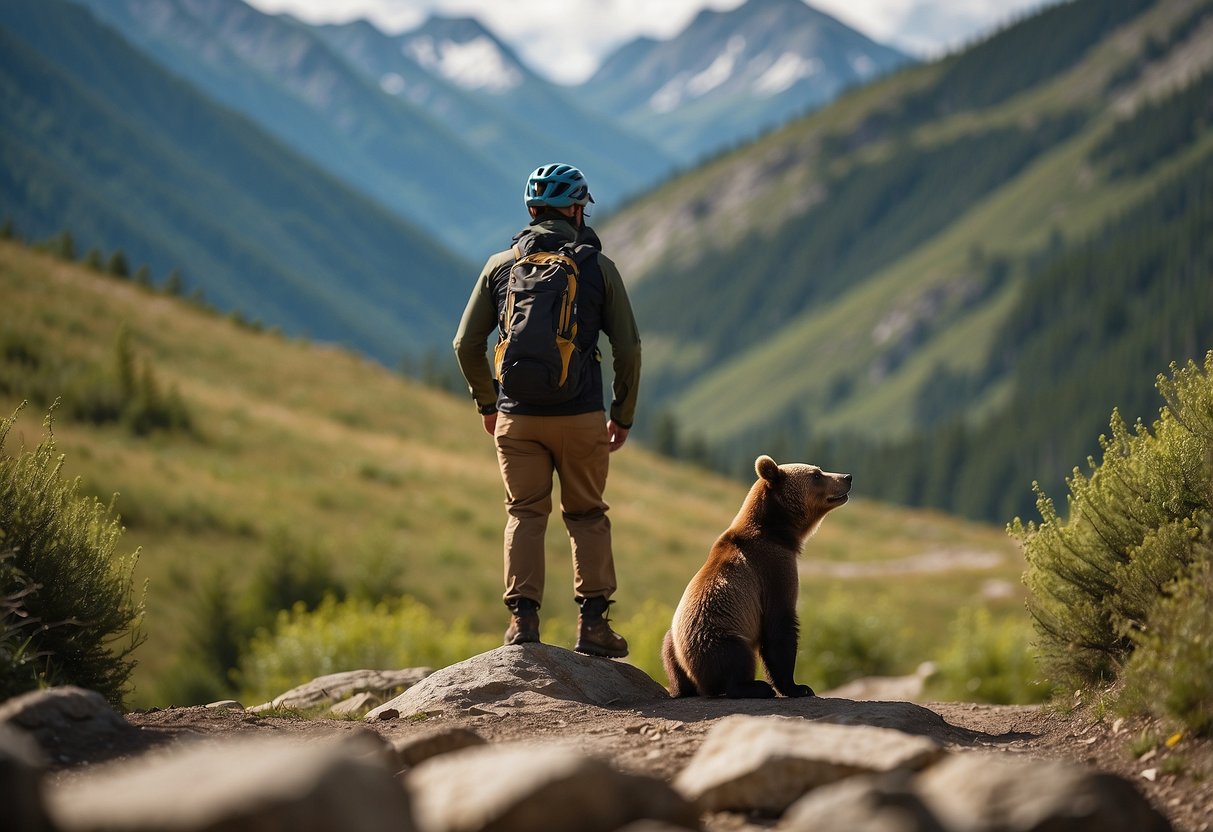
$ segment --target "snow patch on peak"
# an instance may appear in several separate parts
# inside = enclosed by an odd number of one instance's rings
[[[876,73],[876,67],[875,63],[870,56],[860,53],[853,53],[848,56],[848,61],[851,67],[861,79],[867,79]]]
[[[753,89],[755,93],[766,96],[776,95],[788,89],[800,80],[810,77],[822,71],[825,64],[818,58],[806,58],[793,52],[784,52],[754,83]]]
[[[491,38],[482,35],[462,42],[425,36],[410,39],[402,48],[403,52],[427,69],[466,89],[500,93],[518,87],[523,81],[522,75],[501,51]]]
[[[406,87],[406,83],[402,76],[394,72],[390,72],[383,75],[380,79],[380,87],[386,93],[393,96],[400,95]]]
[[[700,97],[727,82],[733,75],[739,58],[745,49],[746,39],[738,34],[730,37],[724,49],[707,68],[693,75],[685,72],[677,75],[655,92],[650,98],[649,106],[654,112],[663,113],[672,111],[688,100]]]

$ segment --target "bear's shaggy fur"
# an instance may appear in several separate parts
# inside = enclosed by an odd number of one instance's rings
[[[672,696],[717,696],[761,698],[814,695],[811,687],[793,681],[798,637],[797,601],[798,589],[797,558],[806,539],[814,533],[827,513],[847,502],[852,475],[831,473],[809,464],[779,464],[764,454],[755,461],[758,478],[729,528],[714,543],[707,560],[688,585],[675,612],[663,645],[663,658]],[[762,658],[770,683],[755,679],[757,654]]]

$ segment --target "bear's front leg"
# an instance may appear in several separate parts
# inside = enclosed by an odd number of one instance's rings
[[[768,675],[775,689],[785,697],[802,697],[815,695],[811,687],[794,682],[794,675],[798,637],[798,622],[794,613],[768,614],[763,623],[763,636],[760,648],[760,653]]]

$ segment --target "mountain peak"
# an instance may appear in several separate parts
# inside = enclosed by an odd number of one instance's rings
[[[515,55],[493,33],[473,17],[446,17],[433,15],[418,28],[398,36],[402,52],[427,70],[464,89],[500,94],[520,86],[525,81],[526,71]]]

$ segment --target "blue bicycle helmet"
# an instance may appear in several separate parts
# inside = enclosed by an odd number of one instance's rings
[[[551,163],[540,167],[530,174],[525,187],[524,198],[527,207],[536,207],[547,206],[559,208],[575,205],[584,205],[594,201],[588,190],[588,185],[582,172],[571,165],[560,163]]]

